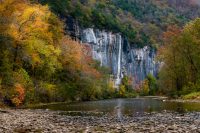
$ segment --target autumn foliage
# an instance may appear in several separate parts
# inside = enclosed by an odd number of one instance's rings
[[[91,54],[91,50],[89,46],[85,44],[82,45],[68,37],[64,37],[62,41],[62,49],[64,49],[64,50],[61,57],[63,59],[61,59],[64,65],[64,67],[67,67],[71,72],[78,71],[82,71],[83,73],[84,74],[93,76],[97,78],[100,77],[100,73],[94,68],[93,67],[95,63],[93,59],[92,58]]]
[[[16,84],[14,87],[14,92],[15,90],[13,97],[12,95],[13,98],[11,100],[14,105],[17,106],[21,105],[24,101],[25,97],[25,91],[23,87],[19,84]]]
[[[102,68],[98,66],[98,62],[93,60],[90,53],[90,47],[84,44],[80,44],[64,34],[64,24],[57,16],[50,11],[48,6],[43,6],[39,4],[33,4],[27,1],[12,0],[0,1],[0,74],[1,84],[0,93],[2,102],[10,103],[16,106],[29,103],[61,101],[72,100],[87,100],[101,98],[107,86],[107,81],[108,77],[105,73]]]
[[[200,49],[199,38],[200,29],[199,27],[200,23],[200,19],[198,17],[196,20],[192,21],[185,26],[183,30],[181,30],[175,27],[170,27],[166,33],[164,33],[164,37],[165,43],[159,50],[159,54],[158,57],[161,62],[162,62],[162,66],[159,77],[160,79],[159,81],[160,87],[163,91],[169,95],[174,96],[178,96],[187,94],[191,92],[198,91],[199,91],[199,78],[200,74],[199,72],[200,64],[199,47]]]

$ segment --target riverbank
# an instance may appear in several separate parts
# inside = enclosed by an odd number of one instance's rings
[[[171,99],[167,101],[173,102],[186,103],[200,103],[200,100],[192,99],[194,100],[190,99],[185,100],[187,99]]]
[[[174,113],[170,112],[154,113],[135,114],[131,116],[125,116],[120,118],[106,114],[96,115],[90,114],[92,115],[80,116],[73,116],[65,115],[69,113],[58,111],[41,110],[19,109],[15,110],[7,109],[2,110],[4,111],[0,111],[0,132],[4,132],[8,133],[13,132],[54,132],[52,133],[72,132],[117,132],[115,133],[122,132],[171,132],[200,132],[200,112],[187,113],[183,114]]]
[[[185,103],[183,102],[194,103],[200,103],[200,98],[195,98],[191,99],[193,98],[189,99],[180,98],[176,99],[172,99],[168,97],[162,96],[144,96],[144,98],[149,98],[161,100],[165,101],[176,102],[180,102]],[[138,97],[141,98],[143,97]]]

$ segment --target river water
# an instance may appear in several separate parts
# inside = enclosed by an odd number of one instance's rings
[[[116,115],[120,117],[124,115],[132,115],[137,113],[152,112],[172,111],[181,113],[186,112],[200,111],[200,103],[190,102],[177,102],[164,100],[157,98],[134,98],[130,99],[112,99],[108,100],[92,101],[86,102],[72,103],[68,103],[54,104],[39,106],[35,108],[44,109],[56,110],[65,111],[82,111],[87,112],[87,111],[108,113],[112,115]]]

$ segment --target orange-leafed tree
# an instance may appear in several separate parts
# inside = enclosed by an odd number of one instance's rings
[[[14,93],[11,100],[14,105],[17,106],[21,105],[24,101],[25,97],[25,90],[21,84],[15,84],[14,89]]]
[[[79,71],[83,72],[81,73],[86,75],[84,76],[91,75],[89,76],[99,77],[100,75],[100,73],[93,67],[94,61],[91,56],[90,51],[91,53],[91,50],[87,45],[81,44],[75,41],[74,41],[70,38],[66,36],[67,37],[64,37],[62,45],[62,53],[60,59],[61,57],[62,64],[63,64],[65,69],[69,70],[69,71],[74,73]]]

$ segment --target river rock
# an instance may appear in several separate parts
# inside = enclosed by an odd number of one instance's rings
[[[154,113],[152,114],[144,113],[143,115],[123,116],[120,122],[117,117],[111,115],[105,114],[106,115],[97,116],[89,115],[89,113],[85,116],[79,116],[61,115],[61,112],[57,111],[43,110],[19,110],[21,109],[15,110],[8,109],[5,111],[10,113],[1,113],[0,118],[0,132],[6,133],[17,132],[31,132],[54,133],[60,133],[65,132],[69,133],[80,132],[87,132],[85,133],[94,132],[114,132],[118,133],[123,132],[131,133],[136,132],[149,132],[153,133],[162,132],[192,132],[196,133],[200,132],[200,112],[185,113],[183,116],[177,113],[169,112]]]

